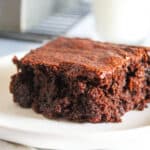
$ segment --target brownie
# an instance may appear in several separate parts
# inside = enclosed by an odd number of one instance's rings
[[[123,114],[131,110],[142,110],[146,107],[148,102],[150,102],[150,48],[134,46],[111,44],[113,43],[106,43],[95,41],[89,39],[69,38],[61,37],[37,49],[33,50],[21,59],[20,60],[16,57],[13,58],[13,62],[17,67],[17,73],[11,77],[10,91],[13,95],[13,100],[22,107],[30,108],[30,107],[38,113],[40,113],[49,118],[63,118],[69,120],[80,122],[120,122]]]

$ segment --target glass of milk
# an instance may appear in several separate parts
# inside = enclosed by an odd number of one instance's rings
[[[119,43],[132,44],[136,44],[144,40],[150,32],[150,0],[93,0],[93,8],[95,16],[96,21],[97,31],[100,36],[105,41]]]

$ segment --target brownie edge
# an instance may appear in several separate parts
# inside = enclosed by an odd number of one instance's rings
[[[22,107],[31,108],[36,112],[42,114],[48,118],[62,118],[69,120],[80,122],[90,122],[94,123],[99,122],[120,122],[123,115],[130,110],[143,110],[150,101],[150,48],[145,47],[114,44],[95,41],[88,39],[60,37],[53,41],[48,43],[45,45],[32,51],[19,60],[17,57],[13,57],[13,62],[17,67],[17,73],[11,76],[10,91],[13,95],[13,100]]]

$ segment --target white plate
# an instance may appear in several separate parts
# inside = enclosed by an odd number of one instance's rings
[[[16,72],[16,68],[14,66],[11,61],[12,56],[8,56],[0,59],[0,139],[8,140],[22,144],[33,146],[41,148],[70,148],[70,147],[75,149],[80,147],[85,148],[114,148],[116,149],[120,147],[123,148],[131,147],[135,148],[135,141],[139,148],[148,145],[150,137],[150,107],[142,111],[132,111],[126,114],[122,119],[123,119],[122,123],[99,123],[95,124],[89,123],[76,123],[64,121],[53,120],[49,120],[38,114],[37,114],[30,109],[24,109],[13,103],[12,96],[9,92],[9,84],[11,75]],[[20,53],[19,56],[23,56],[24,53]]]

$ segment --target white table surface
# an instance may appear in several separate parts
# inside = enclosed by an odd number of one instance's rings
[[[0,149],[5,150],[36,150],[33,148],[31,148],[24,146],[16,144],[3,141],[0,141]]]

